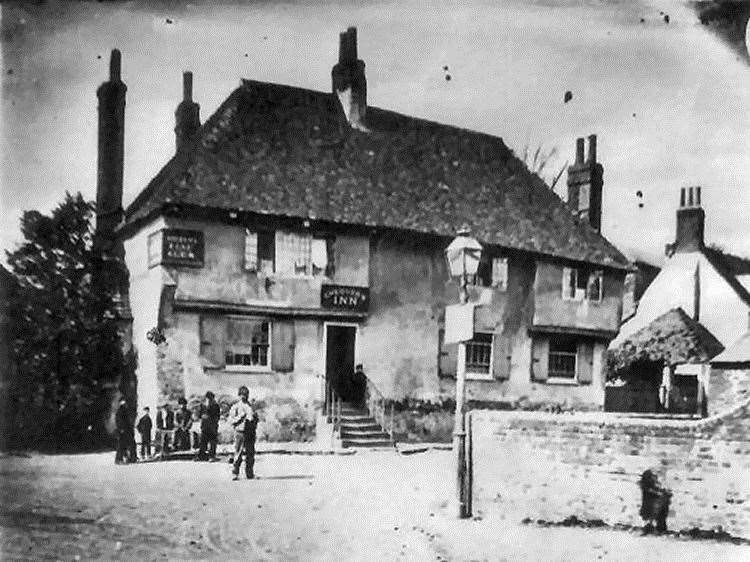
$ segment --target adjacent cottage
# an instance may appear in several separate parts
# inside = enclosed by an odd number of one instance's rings
[[[675,242],[666,246],[667,262],[643,292],[634,314],[624,322],[617,337],[610,346],[609,373],[612,383],[607,390],[606,410],[705,414],[713,410],[709,361],[740,337],[746,329],[750,302],[750,259],[744,259],[704,245],[705,212],[701,205],[701,187],[690,187],[681,189]],[[658,390],[682,387],[680,403],[664,398],[668,393]]]
[[[245,80],[203,125],[192,97],[192,74],[185,73],[183,99],[176,111],[176,154],[126,209],[117,232],[124,245],[129,281],[133,342],[138,354],[138,401],[149,406],[171,395],[199,395],[207,390],[233,394],[240,383],[250,387],[252,395],[279,411],[295,412],[296,424],[325,424],[321,414],[334,393],[346,401],[396,404],[398,438],[447,438],[451,428],[439,421],[421,424],[415,404],[442,404],[447,425],[456,371],[456,346],[442,344],[445,305],[458,302],[458,285],[449,278],[443,251],[464,223],[483,244],[481,268],[469,287],[472,300],[478,304],[474,338],[467,347],[468,400],[508,407],[520,405],[602,409],[604,398],[602,355],[620,325],[627,260],[599,233],[603,170],[596,156],[596,136],[578,140],[575,164],[569,169],[569,208],[496,137],[368,106],[364,62],[357,57],[356,29],[341,34],[339,61],[332,67],[332,93]],[[363,365],[366,385],[352,383],[355,364]]]

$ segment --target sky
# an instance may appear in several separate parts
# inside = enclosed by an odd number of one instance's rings
[[[674,240],[675,212],[681,186],[702,185],[707,241],[750,257],[750,66],[703,25],[686,3],[626,0],[556,1],[495,0],[407,1],[397,2],[85,2],[4,3],[0,8],[2,30],[0,74],[0,248],[11,250],[20,239],[18,222],[23,210],[50,211],[70,190],[94,200],[96,187],[96,87],[107,78],[109,53],[113,47],[122,50],[123,78],[128,87],[125,138],[125,205],[129,204],[174,152],[174,111],[180,100],[182,71],[194,71],[194,98],[200,105],[204,122],[244,77],[330,91],[330,68],[337,61],[338,34],[352,24],[358,28],[359,56],[366,61],[368,104],[500,136],[518,154],[540,147],[558,150],[543,175],[548,178],[574,157],[575,137],[598,134],[598,156],[604,167],[603,234],[630,257],[661,263],[665,244]],[[556,191],[564,196],[564,175]],[[564,104],[566,90],[574,96]]]

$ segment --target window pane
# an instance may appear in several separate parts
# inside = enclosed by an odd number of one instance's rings
[[[245,240],[245,269],[251,271],[256,271],[258,267],[258,238],[257,233],[246,229]]]
[[[574,379],[576,374],[577,341],[575,339],[566,337],[550,338],[549,347],[548,370],[548,376],[552,378],[561,378]]]
[[[494,258],[492,261],[492,285],[502,290],[507,289],[508,271],[508,258]]]
[[[235,318],[228,321],[228,349],[226,355],[228,365],[257,366],[267,366],[270,326],[269,322],[256,319],[239,319]]]
[[[301,234],[280,231],[276,233],[276,271],[290,275],[307,275],[311,270],[310,258],[311,250],[311,236],[305,234]]]
[[[466,369],[468,373],[489,374],[491,371],[492,334],[475,333],[472,341],[467,343],[466,352]]]

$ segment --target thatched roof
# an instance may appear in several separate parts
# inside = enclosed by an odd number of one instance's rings
[[[725,348],[703,325],[689,317],[680,307],[668,311],[655,319],[649,324],[621,342],[619,346],[610,351],[610,367],[616,372],[622,371],[638,361],[664,362],[671,366],[688,363],[706,363]]]

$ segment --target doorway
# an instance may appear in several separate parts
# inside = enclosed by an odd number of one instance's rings
[[[355,364],[355,353],[356,333],[357,329],[355,325],[326,324],[326,381],[344,402],[360,403],[364,398],[364,392],[354,384],[353,376]]]

